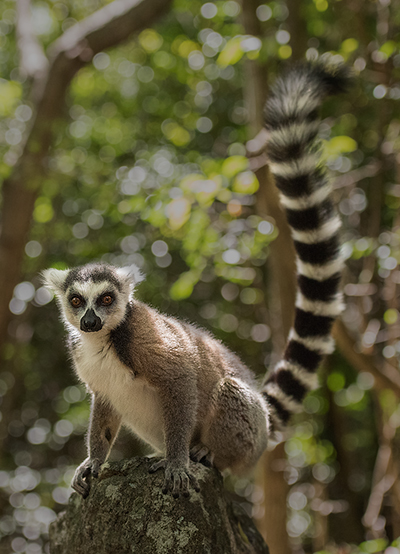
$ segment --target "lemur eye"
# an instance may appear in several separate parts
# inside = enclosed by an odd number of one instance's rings
[[[70,301],[71,305],[75,308],[77,308],[81,306],[82,305],[82,301],[79,297],[75,296]]]
[[[102,297],[102,303],[104,306],[108,306],[112,304],[113,300],[113,299],[110,295],[106,295]]]

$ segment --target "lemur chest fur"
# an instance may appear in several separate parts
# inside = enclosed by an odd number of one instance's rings
[[[82,338],[81,343],[74,353],[74,359],[76,371],[80,379],[86,383],[93,392],[105,397],[122,417],[122,423],[130,428],[135,434],[160,451],[164,451],[164,441],[162,413],[158,393],[141,377],[136,377],[119,359],[112,345],[106,340],[91,336]]]

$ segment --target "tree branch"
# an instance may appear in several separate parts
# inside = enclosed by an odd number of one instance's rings
[[[357,351],[355,348],[356,342],[349,334],[342,320],[337,320],[333,328],[333,335],[336,341],[338,347],[345,359],[359,372],[368,372],[372,374],[375,380],[375,386],[379,389],[391,389],[398,396],[400,396],[400,374],[391,366],[378,369],[373,362],[370,356]],[[389,368],[393,370],[389,372]]]
[[[289,12],[287,20],[288,29],[290,34],[290,45],[292,49],[292,60],[303,60],[307,47],[307,31],[306,22],[303,14],[304,8],[303,4],[297,0],[288,0],[287,5]]]
[[[244,99],[249,112],[248,134],[253,138],[246,145],[251,167],[256,173],[260,186],[257,194],[256,213],[262,217],[269,216],[274,219],[279,230],[279,235],[270,245],[270,253],[268,258],[269,274],[269,297],[268,308],[272,328],[273,344],[273,357],[280,359],[293,318],[295,298],[295,273],[294,250],[287,221],[279,202],[278,190],[267,165],[267,156],[263,153],[269,133],[262,127],[264,105],[268,90],[267,85],[267,68],[260,65],[259,60],[246,60],[244,71],[245,78]],[[277,471],[277,467],[285,457],[284,443],[280,443],[274,450],[264,453],[258,464],[257,481],[264,490],[264,514],[257,522],[258,528],[264,536],[268,536],[270,550],[276,554],[285,554],[291,550],[286,528],[287,508],[286,499],[289,488],[282,471]],[[246,34],[262,37],[262,30],[256,12],[261,0],[242,0],[242,21]],[[271,359],[271,366],[275,365]]]
[[[79,69],[91,60],[96,53],[124,42],[131,35],[149,26],[166,11],[172,0],[116,0],[66,31],[50,48],[51,65],[47,73],[42,77],[36,99],[36,113],[22,153],[9,178],[3,182],[3,205],[2,226],[0,238],[0,287],[2,291],[0,298],[0,347],[6,338],[7,327],[11,317],[8,306],[15,286],[19,279],[25,244],[29,230],[35,200],[46,171],[45,160],[53,138],[55,120],[62,112],[65,102],[65,94],[72,79]],[[20,32],[32,36],[31,31],[26,27],[27,9],[27,0],[21,0],[22,31],[20,22]]]
[[[172,2],[168,0],[115,0],[70,28],[58,39],[54,43],[49,50],[49,57],[54,57],[63,52],[69,52],[69,57],[74,57],[74,49],[86,46],[92,50],[93,55],[101,51],[122,43],[131,35],[150,25],[155,20],[164,13]]]
[[[390,470],[393,454],[391,443],[395,433],[395,429],[389,426],[390,431],[389,436],[385,436],[379,448],[376,459],[373,473],[371,494],[369,498],[367,507],[362,520],[363,525],[368,529],[374,530],[374,525],[378,518],[382,508],[383,500],[385,495],[391,488],[395,481],[395,477],[391,474]],[[385,427],[389,427],[387,423]]]
[[[343,175],[339,176],[335,176],[333,184],[334,189],[351,186],[364,179],[372,177],[378,174],[382,167],[382,163],[375,159],[363,167],[350,171]]]
[[[270,136],[269,132],[263,127],[254,138],[247,141],[246,146],[246,153],[249,158],[260,155],[260,154],[265,152],[267,145],[268,140]]]
[[[17,0],[17,14],[16,29],[17,41],[20,57],[20,71],[27,77],[33,79],[40,79],[46,75],[48,67],[48,60],[41,45],[34,34],[31,18],[30,4],[30,0]]]
[[[173,0],[116,0],[70,28],[49,47],[49,56],[52,61],[42,98],[38,106],[37,119],[51,119],[60,113],[65,93],[70,82],[79,69],[92,60],[93,56],[102,51],[125,42],[132,34],[140,31],[150,25],[167,10]]]

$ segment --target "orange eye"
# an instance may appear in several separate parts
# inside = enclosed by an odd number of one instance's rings
[[[71,305],[75,308],[77,308],[81,306],[82,304],[82,300],[78,297],[73,297],[70,301]]]
[[[106,296],[102,297],[102,304],[105,306],[109,306],[113,302],[113,298],[109,295],[104,295]]]

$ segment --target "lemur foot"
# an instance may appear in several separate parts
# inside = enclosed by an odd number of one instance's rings
[[[162,490],[163,494],[167,494],[170,489],[174,498],[178,498],[181,494],[186,497],[190,496],[189,489],[189,482],[193,488],[197,492],[201,491],[197,480],[191,472],[183,465],[176,465],[172,462],[166,459],[162,459],[151,466],[148,473],[153,473],[159,469],[164,468],[165,470],[165,478]]]
[[[200,442],[191,448],[190,453],[190,458],[192,461],[200,463],[207,467],[213,467],[214,461],[214,455],[209,448],[205,446]]]
[[[89,495],[90,489],[90,475],[97,479],[101,464],[100,460],[96,458],[93,459],[87,458],[76,470],[71,484],[72,488],[77,492],[85,499]]]

